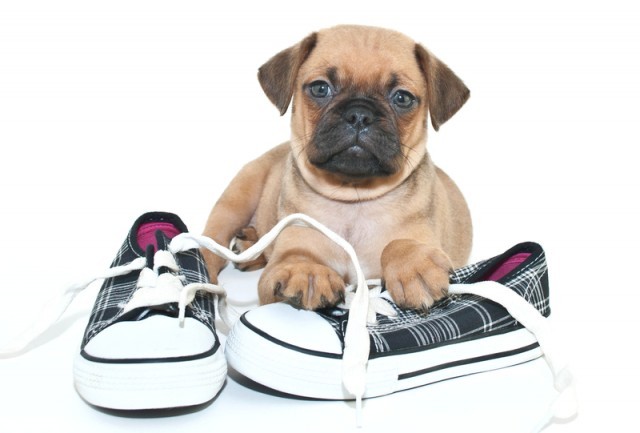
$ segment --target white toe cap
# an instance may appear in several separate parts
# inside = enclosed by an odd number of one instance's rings
[[[342,354],[342,344],[331,324],[317,313],[307,310],[297,309],[288,304],[282,303],[275,303],[266,305],[250,311],[245,316],[245,321],[255,328],[268,336],[280,341],[303,349],[334,354]]]
[[[186,318],[184,326],[180,327],[178,319],[160,315],[155,315],[139,321],[123,322],[116,323],[106,328],[92,338],[83,349],[87,354],[94,357],[106,359],[157,359],[190,356],[201,354],[211,349],[215,344],[215,336],[207,326],[193,318]]]

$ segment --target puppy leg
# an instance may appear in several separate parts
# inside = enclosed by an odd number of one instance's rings
[[[259,296],[261,304],[265,304],[284,300],[298,307],[311,310],[336,305],[344,300],[345,292],[345,282],[339,271],[344,271],[347,256],[321,234],[312,229],[292,226],[284,230],[276,242],[273,253],[260,279],[258,286]]]
[[[232,250],[237,254],[247,250],[257,242],[259,238],[257,231],[254,227],[250,226],[251,227],[246,227],[237,232],[235,236]],[[234,266],[241,271],[251,271],[260,269],[266,266],[267,261],[264,254],[262,254],[257,258],[249,262],[241,263],[235,263]]]
[[[272,170],[279,170],[279,161],[283,160],[288,151],[288,146],[281,145],[264,154],[259,158],[245,165],[228,186],[212,209],[205,227],[204,234],[222,245],[228,246],[235,235],[241,230],[250,225],[265,193],[265,189],[272,185],[269,181]],[[218,272],[226,265],[226,261],[207,250],[202,249],[211,281],[216,284]]]
[[[440,248],[436,247],[410,239],[400,239],[390,242],[384,249],[381,257],[382,275],[385,286],[390,293],[394,301],[402,308],[428,308],[436,301],[446,296],[449,283],[449,271],[453,268],[450,259]]]
[[[205,227],[204,235],[211,238],[221,245],[228,246],[235,235],[240,229],[249,225],[257,205],[258,197],[254,197],[256,192],[251,190],[251,173],[247,173],[243,168],[232,181],[212,209]],[[226,261],[208,250],[202,249],[201,251],[204,257],[211,282],[216,284],[218,273],[226,266]]]

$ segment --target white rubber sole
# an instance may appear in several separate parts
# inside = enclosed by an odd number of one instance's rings
[[[444,380],[520,364],[541,357],[542,352],[534,336],[527,329],[519,329],[510,332],[443,346],[423,351],[379,357],[369,360],[367,368],[367,383],[364,398],[379,396]],[[347,400],[354,398],[347,393],[342,384],[342,359],[338,356],[291,348],[258,334],[239,320],[226,341],[226,355],[229,366],[251,380],[275,390],[298,396],[325,399]]]
[[[74,362],[74,378],[77,391],[84,400],[96,406],[120,410],[140,410],[185,407],[204,403],[215,397],[225,381],[227,370],[225,357],[220,348],[211,355],[205,358],[185,361],[133,363],[108,363],[91,361],[78,354]]]

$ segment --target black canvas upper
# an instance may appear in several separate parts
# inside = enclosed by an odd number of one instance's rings
[[[124,315],[124,308],[136,290],[136,284],[141,271],[134,271],[128,274],[105,280],[97,296],[81,345],[81,350],[97,334],[112,324],[122,321],[142,320],[156,314],[162,314],[178,318],[178,312],[177,303],[134,309]],[[153,266],[153,255],[155,248],[151,245],[145,249],[138,245],[137,238],[138,230],[142,224],[153,222],[166,222],[172,224],[180,233],[187,232],[187,228],[177,215],[163,212],[151,212],[143,215],[136,220],[112,263],[111,267],[124,265],[139,257],[147,257],[147,266]],[[208,276],[204,260],[197,248],[174,254],[175,260],[180,269],[178,273],[184,276],[183,284],[196,283],[209,283]],[[194,318],[210,328],[216,339],[216,345],[218,345],[214,322],[215,318],[214,308],[214,295],[209,293],[197,292],[194,301],[186,308],[186,316]],[[159,230],[154,233],[158,249],[166,249],[171,239],[163,232]]]
[[[398,308],[392,301],[387,301],[397,313],[396,317],[377,316],[377,323],[368,325],[370,340],[370,358],[423,350],[457,342],[484,337],[517,329],[522,327],[502,306],[475,295],[457,295],[448,297],[432,306],[428,311],[420,310],[405,310]],[[485,280],[502,262],[519,253],[530,254],[525,261],[498,281],[517,293],[534,306],[545,316],[550,315],[547,266],[544,252],[538,244],[527,242],[515,246],[499,256],[455,270],[450,276],[450,282],[454,284],[467,284]],[[333,327],[344,346],[344,337],[348,320],[348,310],[336,308],[318,311]]]

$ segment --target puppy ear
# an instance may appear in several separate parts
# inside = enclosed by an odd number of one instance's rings
[[[289,104],[293,95],[296,76],[300,67],[309,55],[315,46],[317,39],[317,33],[312,33],[299,43],[278,53],[258,69],[258,78],[263,90],[270,100],[279,110],[281,115],[285,114]]]
[[[428,101],[431,120],[434,130],[438,131],[440,126],[452,117],[464,104],[470,96],[470,92],[461,79],[456,76],[445,64],[419,44],[415,45],[415,55],[425,77],[427,83]]]

